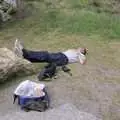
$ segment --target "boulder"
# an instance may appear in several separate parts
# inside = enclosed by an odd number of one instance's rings
[[[12,13],[16,13],[17,8],[16,1],[17,0],[1,0],[3,1],[0,0],[0,20],[3,22],[10,20],[12,17],[11,13],[12,15]]]
[[[11,19],[11,16],[7,13],[0,9],[0,20],[4,22],[7,21]]]
[[[10,50],[6,48],[0,48],[0,83],[1,83],[7,80],[8,80],[12,79],[10,78],[16,75],[28,75],[34,73],[35,73],[35,66],[34,68],[33,64],[26,60],[18,57]]]
[[[17,2],[16,1],[18,0],[4,0],[5,2],[9,4],[13,7],[16,8],[17,6]]]

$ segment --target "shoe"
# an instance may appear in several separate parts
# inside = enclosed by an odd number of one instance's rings
[[[45,73],[45,69],[44,69],[42,70],[41,70],[38,76],[38,80],[41,81],[45,79],[44,75]]]
[[[71,69],[67,68],[69,67],[63,66],[62,65],[62,70],[67,73],[71,76],[72,76]]]
[[[17,56],[23,58],[23,51],[22,51],[24,47],[23,46],[17,38],[14,44],[14,51]]]
[[[62,66],[62,70],[65,72],[70,72],[71,71],[68,67],[64,66]]]
[[[46,68],[42,69],[44,70],[41,70],[38,76],[38,80],[41,81],[45,81],[43,80],[47,81],[50,81],[52,77],[49,77],[51,76],[47,73],[46,72]]]

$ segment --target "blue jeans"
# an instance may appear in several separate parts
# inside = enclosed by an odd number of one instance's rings
[[[57,67],[58,66],[63,66],[68,64],[68,59],[64,54],[60,52],[56,53],[50,53],[47,51],[31,51],[24,49],[23,50],[23,57],[28,60],[32,62],[42,62],[51,63],[55,63]]]

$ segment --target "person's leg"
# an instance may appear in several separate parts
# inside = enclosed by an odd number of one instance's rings
[[[19,40],[16,39],[15,44],[15,48],[14,46],[15,51],[14,49],[16,55],[19,57],[25,58],[26,59],[32,62],[49,62],[49,53],[46,51],[30,51],[24,48],[24,47]]]
[[[17,38],[14,44],[14,52],[17,56],[22,58],[23,57],[23,53],[22,50],[24,47],[23,46]]]
[[[63,66],[68,64],[68,59],[63,53],[59,52],[57,53],[50,53],[50,61],[55,63],[57,67],[58,66]]]
[[[48,62],[49,60],[49,53],[46,51],[31,51],[24,49],[22,50],[23,54],[23,57],[28,60],[32,62]]]
[[[60,53],[54,53],[50,54],[50,58],[52,62],[53,60],[56,65],[57,66],[61,67],[64,72],[68,73],[72,76],[71,70],[67,67],[68,63],[68,59],[63,53],[59,52]]]
[[[53,78],[51,77],[55,76],[56,72],[56,64],[54,63],[49,63],[48,65],[43,68],[40,72],[38,76],[39,81],[43,80],[47,78]]]

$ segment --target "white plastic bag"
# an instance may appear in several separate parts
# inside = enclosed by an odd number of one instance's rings
[[[45,96],[45,92],[44,94],[43,90],[45,87],[45,85],[44,84],[40,84],[35,82],[29,81],[31,80],[28,80],[24,81],[18,85],[19,86],[15,89],[14,94],[19,96],[34,97],[41,97]]]

